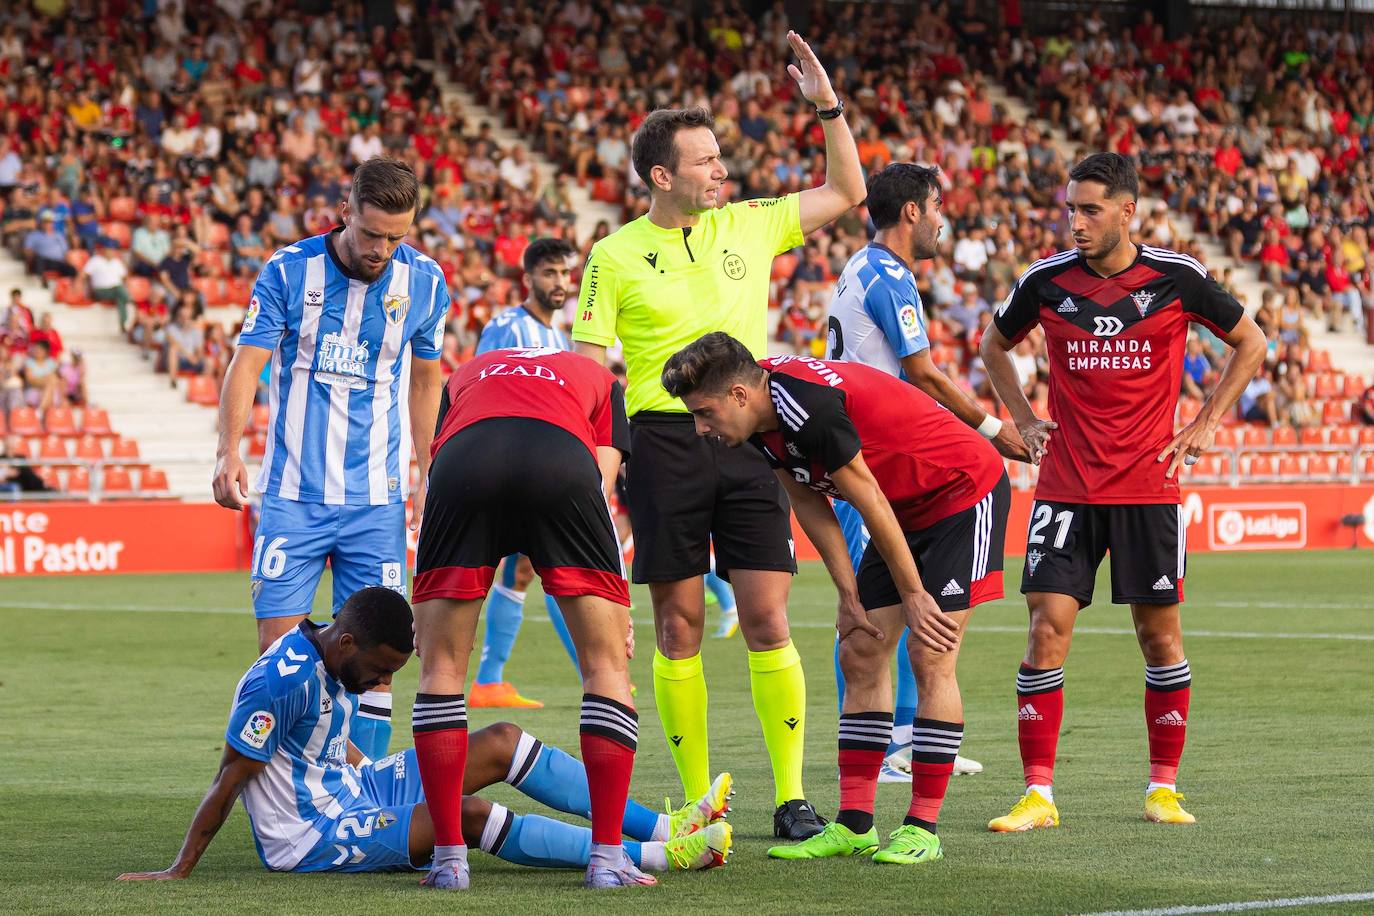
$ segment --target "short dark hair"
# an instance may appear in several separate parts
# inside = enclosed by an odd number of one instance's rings
[[[341,631],[352,635],[359,650],[369,650],[382,643],[399,652],[407,654],[413,651],[412,611],[406,599],[397,592],[385,587],[375,586],[357,590],[346,600],[336,616],[334,625],[340,627]]]
[[[1112,152],[1103,152],[1090,155],[1074,166],[1069,175],[1069,180],[1077,182],[1091,181],[1103,184],[1107,197],[1114,197],[1122,193],[1129,193],[1132,200],[1138,200],[1139,192],[1139,180],[1135,167],[1130,159],[1118,153]]]
[[[576,249],[565,239],[549,237],[537,239],[529,243],[525,250],[522,261],[524,271],[531,274],[545,262],[552,260],[563,260],[577,254]]]
[[[706,334],[673,355],[666,361],[661,377],[661,384],[672,397],[682,398],[695,392],[716,397],[728,390],[730,386],[740,381],[753,382],[760,378],[764,372],[746,347],[727,333],[718,331]]]
[[[403,161],[378,157],[371,159],[359,165],[353,173],[350,194],[350,202],[356,209],[368,205],[390,214],[399,214],[417,210],[419,202],[419,183],[411,167]]]
[[[870,177],[867,187],[867,209],[876,229],[882,230],[895,225],[900,219],[902,210],[908,202],[914,202],[923,214],[927,205],[940,191],[938,167],[927,167],[909,163],[892,163]]]
[[[675,142],[676,134],[681,130],[701,127],[714,128],[714,119],[710,111],[703,107],[698,106],[684,109],[657,109],[648,115],[633,136],[631,147],[631,157],[634,169],[645,184],[652,188],[651,170],[655,166],[662,166],[673,172],[677,166],[678,154]]]

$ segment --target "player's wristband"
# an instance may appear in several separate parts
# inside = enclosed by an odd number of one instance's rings
[[[982,422],[977,428],[977,432],[989,440],[994,439],[999,435],[1003,425],[1003,421],[997,417],[991,414],[987,414]]]
[[[844,108],[844,104],[842,100],[837,99],[836,105],[832,108],[826,109],[819,109],[818,107],[816,112],[819,119],[824,120],[831,120],[839,117],[843,114]]]

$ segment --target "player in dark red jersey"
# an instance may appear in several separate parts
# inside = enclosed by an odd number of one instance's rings
[[[919,389],[878,369],[859,364],[794,357],[753,360],[747,348],[727,334],[718,331],[701,338],[669,358],[662,374],[662,386],[692,411],[698,435],[716,437],[729,447],[749,443],[764,454],[787,490],[799,522],[820,553],[839,592],[837,628],[846,687],[839,727],[840,809],[835,821],[799,845],[774,847],[769,856],[788,859],[874,854],[878,841],[872,818],[876,784],[894,723],[890,663],[904,624],[912,631],[907,644],[920,691],[912,739],[912,799],[904,822],[875,860],[916,865],[943,857],[935,825],[963,735],[963,710],[956,675],[957,652],[973,606],[1002,596],[1002,549],[1011,488],[1000,457],[989,441]],[[873,537],[856,574],[828,496],[847,501],[859,512]]]
[[[418,761],[435,828],[434,864],[425,884],[448,889],[467,888],[468,870],[461,828],[461,791],[467,746],[467,720],[463,692],[479,610],[501,558],[517,552],[528,555],[547,592],[557,598],[577,647],[584,685],[581,713],[581,748],[589,779],[593,843],[586,883],[593,888],[652,883],[619,851],[621,820],[637,743],[637,720],[628,683],[628,586],[603,488],[615,479],[623,453],[628,453],[628,429],[620,385],[609,371],[583,356],[554,349],[491,350],[466,364],[450,378],[443,392],[414,583],[416,647],[421,660],[420,681],[412,715]]]
[[[985,334],[980,348],[990,379],[1007,405],[1040,470],[1029,526],[1022,586],[1030,611],[1028,650],[1017,676],[1018,732],[1027,790],[1010,814],[989,823],[994,831],[1017,831],[1058,825],[1051,782],[1063,707],[1063,669],[1077,612],[1091,602],[1096,570],[1107,550],[1112,554],[1112,602],[1130,605],[1146,668],[1145,711],[1151,761],[1144,816],[1159,823],[1192,823],[1195,819],[1181,807],[1175,779],[1184,743],[1192,676],[1183,650],[1179,608],[1185,571],[1185,536],[1176,471],[1212,446],[1215,431],[1263,360],[1266,339],[1241,306],[1190,256],[1133,243],[1128,231],[1136,209],[1139,181],[1131,161],[1113,152],[1089,155],[1071,171],[1067,199],[1075,248],[1035,262],[1019,279]],[[1205,325],[1237,351],[1196,419],[1175,436],[1174,421],[1189,321]],[[1049,419],[1037,418],[1020,387],[1008,353],[1038,323],[1045,331],[1049,361]]]

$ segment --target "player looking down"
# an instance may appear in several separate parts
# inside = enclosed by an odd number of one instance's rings
[[[1132,242],[1129,229],[1137,208],[1138,178],[1131,161],[1113,152],[1085,157],[1071,172],[1066,195],[1074,248],[1036,262],[1022,274],[983,337],[981,351],[989,375],[1040,469],[1029,525],[1022,584],[1030,614],[1027,652],[1016,677],[1018,736],[1027,790],[1008,815],[989,822],[993,831],[1019,831],[1059,825],[1052,777],[1064,704],[1064,666],[1078,612],[1091,603],[1097,567],[1110,550],[1113,604],[1129,604],[1145,665],[1145,717],[1150,759],[1144,817],[1158,823],[1194,823],[1175,786],[1189,711],[1191,671],[1183,649],[1180,613],[1186,564],[1186,536],[1176,472],[1212,445],[1215,431],[1265,357],[1265,336],[1239,303],[1193,257]],[[1236,351],[1196,419],[1175,435],[1173,428],[1189,321],[1203,323]],[[1049,358],[1049,419],[1036,418],[1007,353],[1038,323],[1044,329]]]
[[[188,878],[240,797],[244,800],[259,857],[270,870],[360,872],[423,869],[433,855],[434,829],[413,749],[371,762],[348,739],[361,692],[389,681],[411,656],[411,612],[403,597],[384,588],[367,588],[349,597],[330,626],[304,621],[272,645],[245,674],[236,689],[218,773],[195,814],[176,860],[164,871],[121,874],[121,881]],[[582,763],[506,722],[475,732],[461,800],[462,829],[471,843],[509,862],[540,867],[585,867],[591,850],[590,831],[535,815],[520,815],[471,794],[502,781],[554,809],[587,817],[590,805]],[[624,824],[635,841],[625,843],[626,854],[646,871],[708,867],[723,864],[730,847],[730,829],[722,820],[730,780],[722,776],[709,800],[673,819],[628,801]]]
[[[963,710],[956,674],[959,645],[973,606],[1002,596],[1002,550],[1011,488],[1000,458],[989,442],[920,390],[881,371],[862,365],[791,356],[754,361],[746,347],[722,332],[704,336],[669,359],[663,371],[664,389],[681,398],[693,415],[697,432],[731,447],[748,443],[765,456],[790,496],[799,522],[821,555],[840,595],[836,626],[846,687],[839,727],[840,809],[835,821],[802,843],[768,850],[774,858],[795,859],[874,854],[879,842],[873,818],[876,785],[894,724],[890,665],[903,623],[911,629],[908,647],[920,691],[912,732],[912,792],[906,817],[876,861],[918,865],[943,857],[936,824],[963,734]],[[851,564],[842,532],[827,497],[848,502],[858,511],[873,538],[856,572]]]

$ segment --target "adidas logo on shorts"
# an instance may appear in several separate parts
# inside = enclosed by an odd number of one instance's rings
[[[965,593],[963,588],[955,580],[951,579],[944,587],[940,595],[944,597],[962,595]]]
[[[1186,720],[1177,710],[1173,710],[1159,717],[1154,720],[1154,724],[1161,725],[1186,726]]]
[[[1173,584],[1167,575],[1163,575],[1152,586],[1154,590],[1158,591],[1169,590],[1173,588]]]
[[[1033,705],[1027,703],[1018,709],[1018,720],[1033,720],[1038,721],[1043,720],[1044,717],[1036,711]]]

